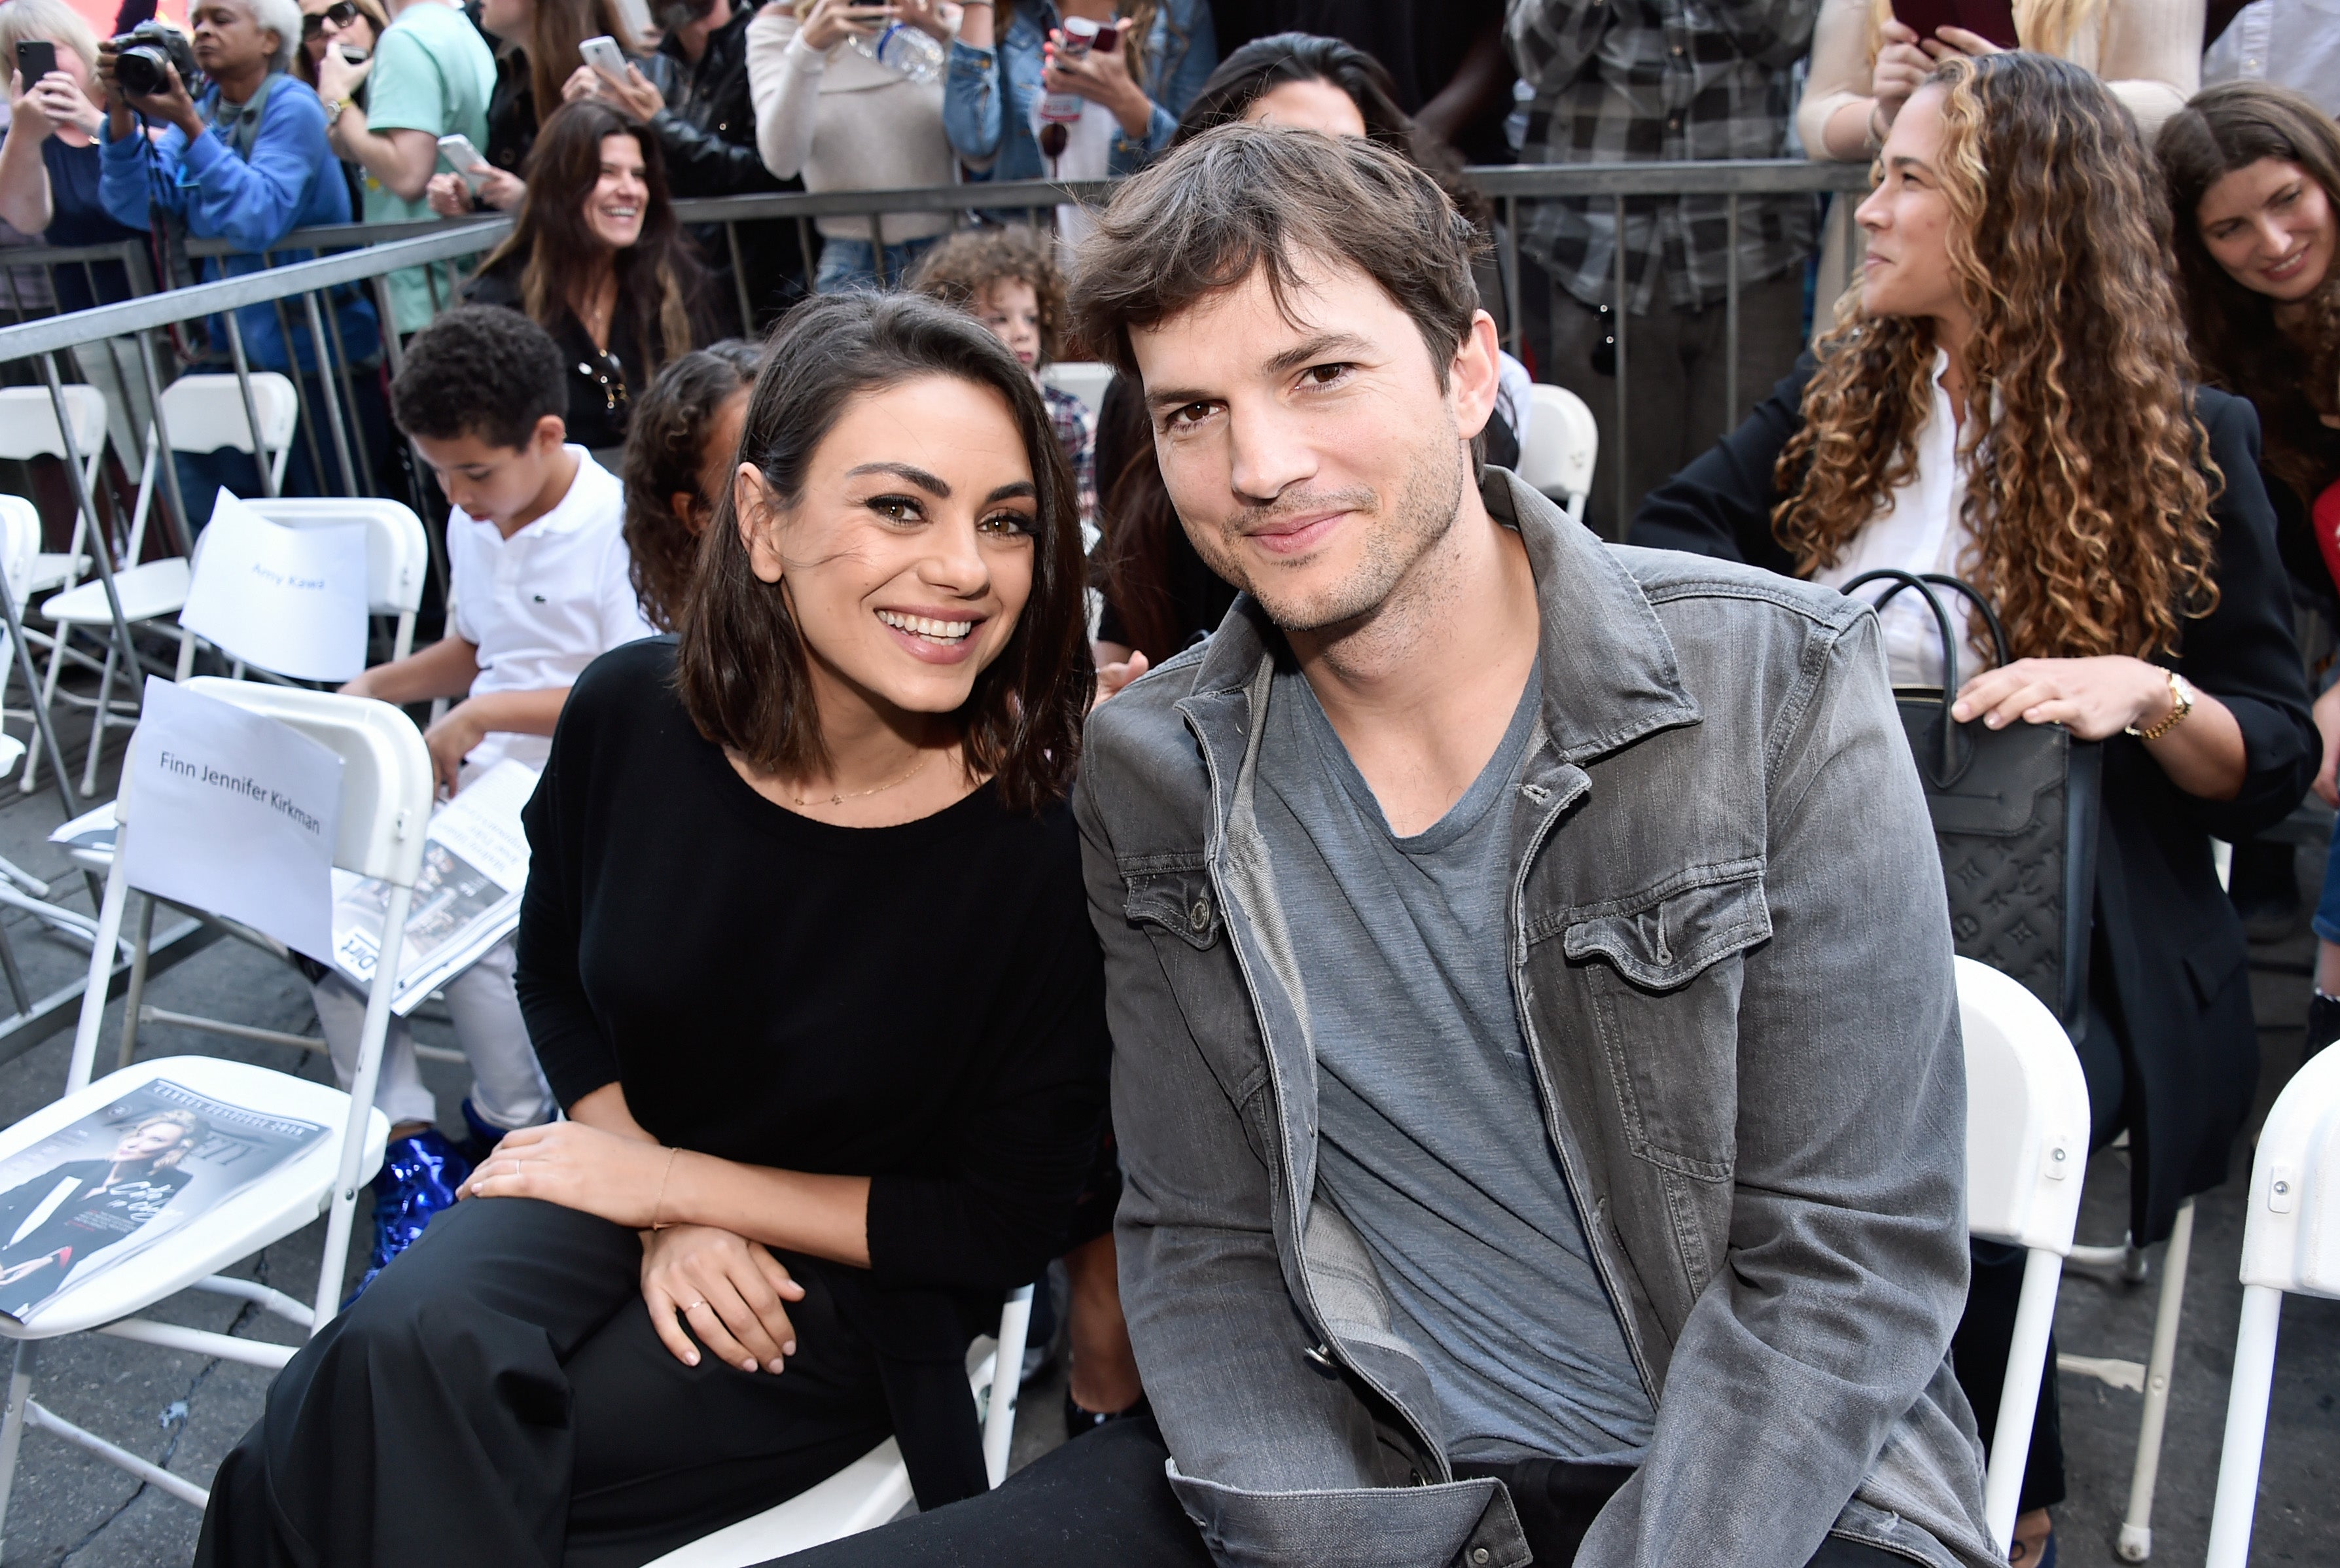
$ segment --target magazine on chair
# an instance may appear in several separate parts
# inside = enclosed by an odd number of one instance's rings
[[[139,1086],[0,1163],[0,1313],[19,1324],[30,1325],[81,1288],[250,1186],[328,1132],[322,1125],[228,1104],[160,1077]]]
[[[424,860],[412,897],[392,1010],[404,1017],[432,990],[456,977],[516,928],[530,856],[520,813],[535,789],[537,772],[508,759],[489,769],[433,812],[428,831]],[[332,873],[334,964],[361,990],[371,987],[379,950],[378,937],[389,894],[388,884],[336,868]]]

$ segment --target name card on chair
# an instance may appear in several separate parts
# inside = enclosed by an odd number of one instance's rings
[[[365,525],[355,521],[312,527],[289,527],[269,521],[223,488],[202,538],[197,564],[180,618],[180,624],[245,663],[295,679],[337,682],[352,679],[365,668],[367,634],[367,566]]]
[[[150,676],[124,780],[123,871],[129,885],[174,902],[239,921],[322,961],[332,960],[332,865],[338,837],[343,762],[336,752],[284,723]]]

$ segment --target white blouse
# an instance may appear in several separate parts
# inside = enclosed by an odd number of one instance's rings
[[[1837,564],[1816,571],[1813,580],[1837,588],[1869,571],[1892,567],[1915,573],[1937,572],[1958,575],[1972,538],[1961,517],[1967,474],[1958,452],[1958,426],[1942,379],[1948,366],[1948,352],[1938,350],[1933,368],[1931,409],[1916,439],[1917,458],[1911,474],[1891,492],[1876,516],[1855,534]],[[1894,684],[1939,687],[1942,680],[1939,622],[1914,590],[1903,589],[1879,614]],[[1952,616],[1952,629],[1964,643],[1957,683],[1985,669],[1987,660],[1971,651],[1984,646],[1976,634],[1986,630],[1963,596],[1938,588],[1936,594]],[[1893,585],[1882,581],[1861,588],[1859,595],[1874,602]]]

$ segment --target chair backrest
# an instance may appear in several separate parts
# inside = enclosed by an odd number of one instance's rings
[[[16,495],[0,495],[0,569],[5,569],[8,589],[21,611],[28,598],[43,531],[40,516],[31,501]]]
[[[1101,414],[1103,398],[1115,373],[1110,365],[1096,362],[1062,362],[1046,366],[1039,374],[1044,384],[1079,397],[1094,418]]]
[[[1566,501],[1574,501],[1589,493],[1597,456],[1599,432],[1591,410],[1578,395],[1563,388],[1539,382],[1531,387],[1531,413],[1517,471],[1521,479],[1541,491]]]
[[[2310,1058],[2291,1079],[2276,1102],[2260,1134],[2253,1167],[2240,1269],[2242,1284],[2340,1299],[2340,1048],[2329,1048]]]
[[[434,786],[432,764],[420,731],[402,710],[383,701],[270,684],[197,676],[183,684],[192,690],[283,722],[339,753],[344,763],[340,828],[332,863],[342,868],[402,886],[411,886],[420,871]],[[134,809],[130,784],[134,770],[125,764],[115,808],[117,820],[128,822]]]
[[[375,499],[300,498],[246,501],[248,508],[273,523],[289,528],[316,528],[362,522],[367,529],[367,594],[370,614],[400,614],[419,610],[428,570],[428,544],[422,522],[411,509],[397,501]]]
[[[64,457],[66,452],[49,390],[45,386],[0,387],[0,458],[21,461],[38,456]],[[74,445],[84,463],[91,461],[105,441],[107,427],[106,407],[102,392],[87,384],[66,384],[62,388],[72,424]]]
[[[230,447],[251,454],[255,451],[241,387],[234,374],[184,374],[163,391],[161,412],[174,450],[200,454]],[[249,376],[261,425],[262,443],[270,454],[286,449],[293,437],[298,413],[298,395],[289,378],[281,372],[256,370]]]
[[[1973,1236],[2064,1255],[2069,1252],[2077,1218],[2089,1144],[2090,1112],[2086,1078],[2068,1037],[2050,1011],[2019,982],[1982,964],[1960,957],[1955,960],[1964,1043],[1968,1098],[1968,1230]]]

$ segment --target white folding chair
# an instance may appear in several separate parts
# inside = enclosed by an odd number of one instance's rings
[[[1041,370],[1040,378],[1044,384],[1078,397],[1086,407],[1093,419],[1101,415],[1103,398],[1115,373],[1110,365],[1096,362],[1058,362]]]
[[[1598,429],[1591,411],[1577,394],[1556,385],[1535,383],[1531,388],[1532,410],[1517,471],[1522,480],[1562,504],[1574,521],[1581,522],[1592,481],[1598,450]]]
[[[289,378],[275,372],[255,372],[250,380],[262,426],[256,448],[237,378],[232,375],[184,375],[162,393],[162,422],[169,427],[171,452],[207,452],[228,447],[252,453],[270,465],[271,490],[281,483],[297,418],[297,395]],[[192,559],[175,556],[142,563],[144,536],[158,472],[169,455],[161,453],[157,432],[150,425],[146,455],[127,544],[114,577],[124,620],[132,626],[176,615],[183,606],[192,578]],[[55,641],[41,699],[45,707],[54,705],[64,650],[74,628],[112,630],[114,614],[101,582],[88,582],[47,600],[40,611],[55,624]],[[100,679],[81,789],[94,791],[104,730],[113,716],[112,691],[121,650],[110,646]],[[28,759],[19,782],[27,793],[36,786],[37,759]],[[138,686],[137,670],[125,672],[134,693]]]
[[[54,402],[45,386],[0,388],[0,458],[25,461],[37,457],[65,459],[68,451],[56,420]],[[72,422],[73,448],[83,456],[83,492],[94,498],[99,493],[108,427],[107,410],[102,392],[87,384],[67,384],[62,389]],[[48,591],[73,583],[90,564],[84,548],[96,523],[79,510],[67,552],[37,554],[28,582],[12,585],[20,595]]]
[[[286,528],[315,528],[360,523],[365,526],[367,549],[367,614],[396,618],[391,660],[403,659],[411,652],[415,620],[421,603],[428,569],[428,545],[421,521],[404,504],[382,499],[302,498],[249,501],[250,509],[268,521]],[[198,639],[183,628],[177,677],[184,680],[191,670]],[[194,571],[200,571],[203,553],[199,539]]]
[[[896,1441],[891,1437],[839,1472],[789,1500],[659,1557],[645,1568],[741,1568],[880,1526],[894,1517],[913,1498],[910,1483]],[[1022,1365],[1034,1291],[1027,1285],[1009,1295],[1003,1309],[996,1340],[987,1346],[979,1339],[969,1353],[969,1374],[979,1411],[984,1412],[983,1447],[989,1485],[996,1487],[1006,1476],[1017,1396],[1016,1375]],[[995,1374],[998,1367],[1009,1369],[1004,1398]]]
[[[2294,1293],[2340,1300],[2340,1050],[2327,1049],[2308,1059],[2279,1095],[2258,1137],[2248,1193],[2240,1271],[2244,1290],[2219,1472],[2206,1559],[2206,1568],[2244,1568],[2249,1551],[2284,1294]]]
[[[2003,1549],[2011,1543],[2064,1257],[2070,1248],[2080,1206],[2091,1123],[2086,1078],[2069,1039],[2051,1012],[2018,981],[1978,962],[1955,959],[1964,1042],[1968,1099],[1968,1202],[1969,1235],[2025,1248],[2028,1254],[2018,1314],[1986,1477],[1986,1519],[1995,1542]]]
[[[335,1315],[358,1190],[380,1166],[390,1126],[372,1105],[411,892],[421,861],[433,778],[421,734],[402,711],[387,703],[268,685],[203,679],[189,683],[205,695],[279,719],[338,752],[344,764],[335,865],[389,884],[378,967],[370,992],[354,1082],[349,1094],[246,1064],[198,1057],[157,1057],[90,1082],[114,957],[129,891],[117,852],[105,882],[88,988],[83,999],[64,1094],[58,1101],[0,1134],[2,1158],[113,1101],[127,1088],[164,1075],[201,1094],[325,1125],[329,1134],[226,1203],[164,1236],[129,1266],[101,1275],[27,1326],[0,1317],[0,1335],[17,1342],[5,1417],[0,1419],[0,1523],[5,1509],[23,1431],[28,1424],[51,1431],[199,1507],[208,1500],[204,1491],[64,1421],[29,1399],[35,1347],[42,1341],[86,1330],[277,1369],[292,1357],[291,1348],[148,1320],[137,1314],[184,1288],[253,1300],[314,1334]],[[222,1278],[218,1271],[308,1225],[323,1213],[329,1221],[314,1301],[309,1306],[253,1282]],[[134,831],[136,803],[127,775],[116,809],[122,836]]]

